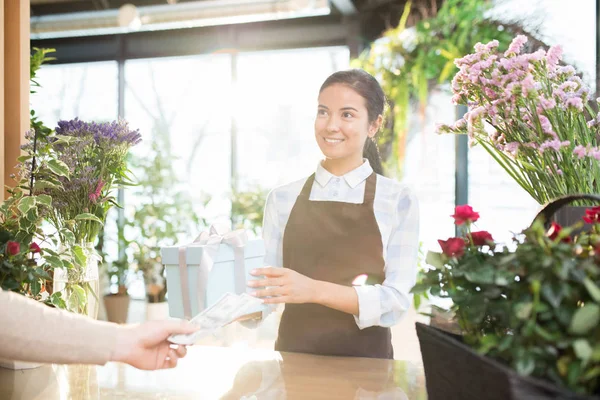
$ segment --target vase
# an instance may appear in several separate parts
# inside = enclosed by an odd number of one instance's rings
[[[93,243],[89,242],[81,245],[85,259],[85,263],[75,263],[73,267],[69,269],[63,268],[54,269],[53,292],[60,292],[64,301],[65,301],[67,310],[96,319],[98,315],[99,305],[99,264],[101,258],[95,249]],[[58,252],[63,253],[66,249],[62,245]]]
[[[528,376],[522,376],[506,365],[480,354],[462,342],[461,336],[448,333],[420,323],[415,323],[421,350],[425,374],[427,391],[429,400],[478,400],[482,399],[491,400],[558,400],[598,400],[598,397],[575,394],[548,381]]]

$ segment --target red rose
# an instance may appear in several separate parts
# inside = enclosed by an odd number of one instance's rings
[[[473,223],[479,219],[479,213],[473,211],[472,207],[468,205],[462,205],[455,208],[455,214],[451,215],[455,220],[455,225],[461,225],[467,222]]]
[[[15,255],[19,253],[20,251],[20,244],[17,242],[12,241],[8,241],[7,244],[7,251],[9,255]]]
[[[30,251],[33,253],[38,253],[42,250],[41,249],[37,243],[31,243],[30,247]]]
[[[453,238],[449,238],[447,241],[437,240],[440,245],[444,254],[450,257],[461,257],[464,253],[465,246],[465,242],[463,238]]]
[[[550,227],[546,234],[551,240],[555,240],[558,236],[562,229],[561,225],[555,222],[552,222]],[[562,239],[562,242],[566,242],[567,243],[571,242],[571,238],[570,237],[566,237]]]
[[[585,214],[586,214],[583,218],[583,219],[586,223],[591,224],[598,222],[600,222],[600,206],[599,206],[588,209],[586,209]]]
[[[471,232],[471,237],[473,245],[478,246],[482,246],[488,244],[488,242],[494,242],[494,240],[492,236],[489,232],[485,231],[480,231],[476,232]]]

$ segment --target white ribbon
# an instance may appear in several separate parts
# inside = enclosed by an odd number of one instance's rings
[[[189,294],[189,283],[187,265],[186,249],[192,247],[203,247],[202,255],[199,266],[197,293],[198,305],[200,311],[204,310],[206,305],[206,299],[208,278],[218,254],[221,242],[231,246],[234,252],[234,270],[235,288],[236,294],[245,293],[246,287],[244,248],[248,241],[248,237],[246,231],[242,229],[231,231],[227,225],[221,224],[210,225],[209,231],[202,232],[191,244],[180,246],[178,250],[179,260],[179,271],[184,312],[184,317],[188,319],[191,318],[191,302]]]

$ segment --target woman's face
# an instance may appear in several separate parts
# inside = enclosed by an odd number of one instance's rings
[[[369,124],[368,113],[364,98],[348,86],[341,84],[335,84],[326,88],[319,94],[317,115],[315,121],[315,137],[319,147],[326,158],[343,162],[355,163],[359,166],[362,161],[363,147],[368,137],[373,137],[377,130],[376,124]]]

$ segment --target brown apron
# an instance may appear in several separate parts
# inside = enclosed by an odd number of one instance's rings
[[[381,284],[384,276],[384,262],[381,236],[373,210],[376,185],[376,173],[367,177],[363,204],[357,204],[329,201],[310,201],[309,198],[315,177],[314,173],[308,178],[293,208],[285,229],[283,240],[283,267],[294,270],[313,279],[330,282],[345,286],[351,286],[354,279],[362,273],[377,278]],[[281,320],[275,349],[279,351],[311,353],[325,355],[383,358],[393,359],[390,329],[376,326],[359,330],[352,315],[320,305],[310,304],[286,304]]]

